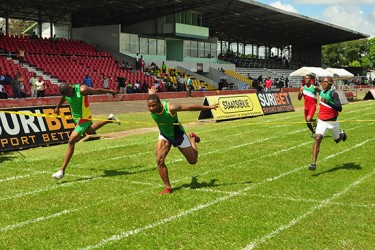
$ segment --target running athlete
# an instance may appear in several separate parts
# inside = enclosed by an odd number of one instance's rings
[[[324,77],[321,82],[321,86],[322,90],[320,93],[320,106],[318,116],[318,121],[316,129],[316,137],[313,149],[312,162],[307,169],[314,171],[316,168],[316,162],[320,149],[320,145],[323,138],[327,129],[331,131],[332,138],[334,139],[336,143],[341,141],[346,141],[347,136],[344,130],[340,131],[340,127],[337,121],[338,115],[342,110],[342,106],[338,94],[331,88],[333,80],[331,77]]]
[[[320,91],[319,87],[318,87],[312,83],[312,76],[307,74],[304,78],[304,83],[300,90],[299,94],[298,95],[298,99],[301,100],[303,96],[304,98],[304,114],[307,126],[310,130],[312,134],[311,135],[312,138],[315,138],[315,132],[313,124],[315,122],[313,119],[314,115],[316,111],[317,98],[316,95]]]
[[[196,164],[198,159],[198,152],[196,144],[200,142],[200,137],[195,134],[196,133],[191,132],[188,137],[183,127],[179,122],[177,112],[182,111],[190,111],[209,110],[218,108],[218,104],[207,106],[194,104],[186,105],[173,104],[165,101],[162,103],[156,94],[157,89],[154,85],[149,91],[149,96],[147,100],[147,104],[152,117],[159,127],[159,135],[156,147],[156,160],[160,176],[165,185],[165,189],[159,194],[167,194],[173,192],[168,175],[168,170],[165,163],[165,159],[171,148],[171,146],[177,147],[187,160],[189,164]]]
[[[61,83],[59,86],[60,93],[63,95],[54,111],[57,115],[60,113],[59,109],[66,100],[70,105],[72,113],[73,119],[76,125],[69,138],[68,144],[68,148],[65,154],[64,160],[60,170],[53,174],[52,177],[56,179],[60,179],[64,177],[66,168],[74,152],[75,144],[80,139],[83,134],[95,134],[96,130],[109,123],[115,123],[120,125],[119,120],[112,114],[109,115],[108,120],[98,122],[93,125],[88,99],[88,95],[97,94],[103,94],[108,93],[114,96],[117,94],[115,91],[106,89],[96,89],[85,86],[87,85],[71,84]]]

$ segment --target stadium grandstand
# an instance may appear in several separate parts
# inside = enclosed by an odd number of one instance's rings
[[[280,78],[288,76],[292,71],[303,66],[321,66],[321,46],[329,44],[369,37],[358,32],[293,13],[288,12],[251,0],[189,0],[159,1],[151,0],[139,1],[134,0],[122,1],[118,0],[90,1],[55,0],[16,1],[3,0],[0,4],[0,15],[4,20],[3,34],[0,39],[0,59],[1,74],[9,73],[13,77],[21,73],[26,88],[30,94],[29,78],[35,73],[43,78],[46,84],[46,96],[58,95],[58,84],[62,82],[73,83],[82,83],[86,73],[91,76],[95,87],[103,87],[103,78],[108,79],[108,88],[118,90],[119,79],[126,79],[127,84],[133,89],[136,84],[149,87],[156,83],[160,86],[161,91],[180,91],[177,74],[186,80],[189,75],[193,76],[194,89],[216,90],[220,88],[219,83],[224,80],[233,87],[240,89],[252,88],[252,82],[249,77],[257,78],[260,74],[264,77]],[[26,29],[23,34],[10,34],[9,29],[9,19],[16,19],[34,21],[34,24]],[[22,46],[26,52],[23,68],[18,62],[17,52]],[[140,68],[135,61],[141,55],[145,66]],[[4,86],[9,96],[13,95],[11,86]],[[160,69],[164,61],[167,68],[165,72]],[[126,68],[120,66],[125,62]]]

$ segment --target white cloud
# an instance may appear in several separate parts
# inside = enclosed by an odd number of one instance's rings
[[[285,11],[293,12],[294,13],[298,13],[298,11],[290,4],[284,4],[279,1],[278,1],[268,4],[273,7],[281,9]]]
[[[346,4],[353,4],[353,1],[356,5],[363,4],[375,4],[375,0],[294,0],[295,3],[300,4],[307,4],[324,5],[328,5],[341,4],[339,5]]]
[[[343,27],[369,35],[373,38],[375,35],[375,7],[372,12],[371,12],[366,15],[364,13],[358,6],[348,5],[333,5],[326,8],[323,13],[323,21],[327,22]]]

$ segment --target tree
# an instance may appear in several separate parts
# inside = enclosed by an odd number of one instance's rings
[[[362,61],[362,58],[367,54],[368,50],[368,39],[361,39],[359,40],[350,41],[327,45],[322,47],[322,53],[323,63],[331,67],[340,67],[344,66],[357,65],[359,61],[360,67],[366,67],[368,61]]]
[[[373,38],[368,40],[368,50],[366,54],[363,58],[363,61],[367,64],[369,69],[373,69],[375,66],[375,38]]]

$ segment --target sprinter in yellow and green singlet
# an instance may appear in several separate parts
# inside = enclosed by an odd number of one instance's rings
[[[97,122],[93,124],[92,119],[90,108],[89,106],[88,95],[99,94],[104,94],[108,93],[114,96],[117,94],[115,91],[107,89],[97,89],[88,87],[84,85],[74,84],[70,84],[62,83],[59,85],[59,89],[62,96],[57,106],[54,111],[57,115],[60,113],[59,109],[64,102],[67,101],[71,108],[73,119],[76,125],[75,129],[71,134],[69,138],[68,144],[68,148],[65,154],[64,160],[60,170],[53,174],[52,177],[56,179],[60,179],[64,177],[66,168],[74,152],[75,145],[78,140],[85,134],[95,134],[96,130],[109,123],[115,123],[120,125],[119,120],[112,114],[109,115],[107,120]]]

